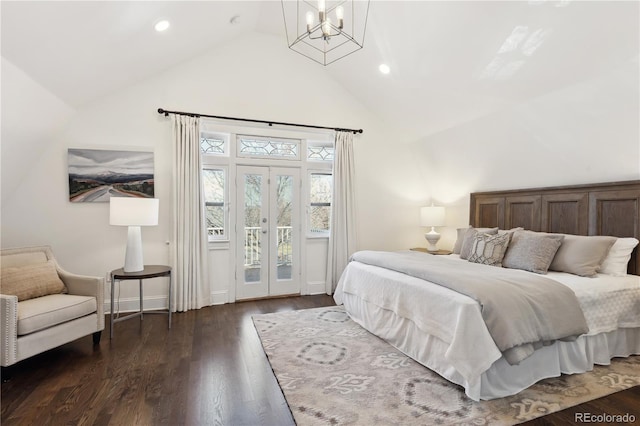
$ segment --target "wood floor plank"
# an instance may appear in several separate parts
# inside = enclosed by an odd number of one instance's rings
[[[49,351],[2,370],[1,402],[0,407],[2,425],[186,425],[271,425],[286,426],[295,424],[281,390],[266,358],[251,319],[251,315],[334,305],[331,296],[320,295],[251,301],[210,307],[173,315],[172,330],[167,329],[167,317],[162,315],[146,315],[143,321],[133,319],[116,324],[114,339],[105,329],[101,344],[94,348],[90,336]],[[635,412],[639,422],[640,385],[632,389],[537,419],[526,424],[539,426],[573,424],[576,412],[609,413]]]

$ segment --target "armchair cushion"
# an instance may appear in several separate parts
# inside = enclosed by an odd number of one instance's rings
[[[18,303],[18,327],[17,332],[18,336],[26,335],[41,330],[55,326],[92,313],[96,312],[97,308],[96,297],[56,294],[31,299]]]
[[[31,263],[21,266],[5,267],[3,258],[3,265],[1,273],[2,280],[1,282],[3,294],[14,295],[18,297],[18,301],[25,301],[33,298],[66,292],[66,287],[58,275],[55,263],[51,260],[39,263]]]

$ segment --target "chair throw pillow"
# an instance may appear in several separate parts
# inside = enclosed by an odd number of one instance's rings
[[[503,267],[514,269],[520,269],[533,272],[540,274],[546,274],[553,259],[564,238],[564,235],[539,233],[531,231],[516,231],[513,235],[506,253],[502,262]]]
[[[18,297],[18,301],[26,300],[47,295],[65,293],[67,289],[57,274],[56,267],[53,261],[49,261],[21,266],[2,268],[1,275],[1,294],[14,295]]]
[[[474,238],[473,246],[468,261],[487,265],[501,267],[503,258],[506,252],[510,240],[511,234],[506,233],[494,235],[482,233],[478,233]]]

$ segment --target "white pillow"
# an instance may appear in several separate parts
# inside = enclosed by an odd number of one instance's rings
[[[627,274],[627,267],[633,250],[639,242],[636,238],[618,238],[610,249],[599,270],[600,273],[615,276],[623,276]]]

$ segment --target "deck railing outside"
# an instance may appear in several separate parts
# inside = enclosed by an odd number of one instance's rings
[[[245,227],[245,233],[244,262],[245,266],[259,266],[261,263],[261,242],[260,238],[261,232],[261,227]],[[291,240],[292,227],[288,226],[277,227],[277,266],[291,264],[292,253]]]
[[[259,266],[261,257],[261,242],[260,237],[261,231],[261,227],[245,227],[245,245],[244,250],[245,266]],[[291,242],[292,232],[292,227],[288,226],[281,226],[277,228],[277,265],[284,265],[291,264],[292,252]],[[218,236],[223,235],[224,228],[220,227],[208,227],[208,235],[213,236]]]

